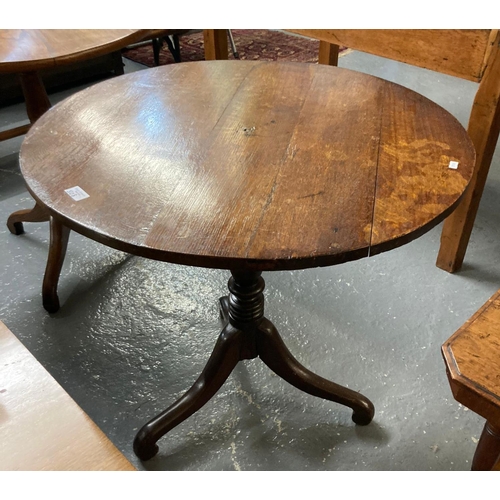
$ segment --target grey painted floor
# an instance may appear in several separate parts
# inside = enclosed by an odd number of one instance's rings
[[[26,224],[26,235],[12,236],[4,225],[0,227],[0,317],[139,470],[356,470],[468,470],[484,421],[453,400],[439,346],[499,288],[500,212],[500,158],[497,150],[463,269],[453,276],[434,266],[439,240],[440,226],[408,245],[382,255],[329,268],[289,272],[266,273],[266,316],[274,322],[291,351],[303,364],[319,374],[364,393],[376,404],[375,420],[368,427],[356,427],[347,408],[301,393],[271,373],[258,359],[240,364],[214,400],[159,441],[160,453],[150,461],[141,464],[131,451],[135,431],[189,388],[205,364],[219,332],[217,298],[226,292],[227,272],[177,266],[128,256],[72,233],[60,284],[61,311],[51,316],[41,306],[41,286],[48,246],[48,224]],[[476,84],[351,51],[340,60],[340,66],[371,73],[408,86],[441,104],[466,125]],[[18,169],[18,154],[22,137],[0,143],[0,219],[4,221],[12,211],[33,206]],[[0,127],[23,120],[24,106],[16,105],[0,109]],[[50,97],[54,103],[77,89]],[[127,63],[126,71],[143,70],[139,65]]]

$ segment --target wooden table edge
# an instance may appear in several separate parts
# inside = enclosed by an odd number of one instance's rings
[[[92,48],[86,49],[60,57],[40,59],[29,61],[19,61],[5,62],[0,65],[0,74],[20,73],[36,71],[65,65],[77,62],[81,60],[101,56],[121,49],[130,44],[139,42],[147,38],[151,30],[145,30],[143,29],[101,45],[97,48]]]
[[[485,313],[489,308],[494,306],[495,301],[500,295],[500,290],[492,295],[468,320],[445,341],[441,347],[441,353],[445,363],[447,376],[453,393],[456,400],[484,418],[490,419],[492,414],[496,415],[500,422],[500,399],[499,395],[492,392],[487,388],[471,379],[461,371],[453,351],[453,344],[456,339],[467,332],[468,328]],[[457,391],[466,392],[468,397],[467,405]],[[488,408],[488,411],[484,411],[485,404]]]
[[[3,442],[3,455],[0,459],[2,470],[7,471],[121,471],[125,472],[138,471],[135,467],[49,372],[44,368],[30,351],[12,331],[0,319],[0,358],[4,361],[2,385],[6,399],[0,398],[0,410],[2,410],[2,424],[10,431]],[[62,413],[66,420],[64,430],[46,422],[52,422],[48,417],[58,418]],[[27,438],[37,428],[41,431],[34,443]],[[95,451],[89,447],[82,447],[81,444],[88,441],[95,447]],[[76,449],[69,448],[67,444],[73,440]],[[63,439],[59,446],[54,446],[61,435]],[[23,370],[22,380],[15,377]],[[14,389],[25,388],[22,394]],[[43,428],[42,421],[49,427]],[[27,425],[32,418],[31,427]],[[41,453],[45,448],[46,454]]]
[[[394,239],[373,245],[369,245],[343,253],[296,258],[280,259],[271,258],[267,259],[250,259],[219,256],[211,256],[184,254],[162,250],[123,241],[111,236],[96,232],[67,217],[48,206],[34,193],[30,187],[26,184],[27,189],[39,205],[46,208],[53,217],[70,229],[88,238],[111,248],[134,255],[159,261],[211,269],[270,271],[288,271],[331,266],[349,262],[377,255],[397,248],[409,243],[425,234],[444,220],[453,212],[460,202],[468,187],[454,203],[439,215],[413,232],[403,234]]]

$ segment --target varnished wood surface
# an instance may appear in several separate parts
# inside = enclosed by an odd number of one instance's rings
[[[339,46],[343,46],[448,74],[477,82],[481,80],[492,45],[498,30],[480,29],[449,29],[439,30],[435,29],[409,30],[390,29],[386,30],[371,29],[367,30],[359,29],[293,29],[288,31],[324,41]]]
[[[109,80],[77,94],[51,109],[36,123],[23,144],[20,157],[21,168],[31,194],[68,227],[105,244],[137,255],[179,263],[217,268],[292,269],[340,263],[390,249],[412,240],[442,220],[459,200],[471,176],[475,157],[472,144],[461,125],[446,111],[413,91],[371,76],[329,66],[288,63],[210,61],[160,67]],[[90,196],[75,202],[63,191],[78,185]],[[460,162],[457,170],[448,169],[450,161]]]
[[[500,33],[494,29],[497,33],[489,53],[485,72],[475,97],[470,116],[467,131],[473,142],[477,154],[476,167],[470,188],[455,212],[446,220],[442,230],[440,250],[437,259],[437,266],[450,272],[454,272],[461,268],[467,248],[493,156],[496,148],[500,131]]]
[[[133,466],[119,451],[62,388],[36,360],[4,324],[0,323],[0,471],[36,471],[135,470]]]
[[[472,464],[471,470],[482,471],[498,470],[500,466],[500,427],[492,425],[491,423],[487,421],[484,427],[475,452]]]
[[[438,267],[449,272],[458,271],[462,266],[500,131],[500,33],[499,29],[439,30],[432,29],[422,30],[316,29],[318,30],[287,30],[293,32],[320,40],[319,63],[337,65],[334,55],[340,45],[365,52],[462,78],[480,83],[474,100],[467,130],[472,140],[477,153],[476,169],[468,190],[457,208],[445,222],[443,227],[439,252],[436,263]]]
[[[98,29],[85,30],[77,29],[54,29],[36,30],[14,29],[1,29],[0,34],[0,73],[35,71],[45,68],[66,64],[112,52],[120,49],[131,43],[141,40],[148,36],[150,30],[114,29],[116,30]]]
[[[324,64],[329,65],[336,66],[338,65],[339,53],[340,47],[337,45],[325,42],[320,40],[319,46],[318,61],[319,64]]]
[[[500,289],[453,335],[442,345],[442,352],[448,377],[454,398],[465,406],[486,419],[485,425],[472,462],[472,470],[500,470]]]
[[[494,423],[500,428],[500,291],[498,291],[477,311],[443,346],[442,350],[446,363],[453,393],[457,400],[480,415]]]
[[[147,38],[152,30],[25,30],[19,29],[15,30],[3,29],[0,33],[0,73],[19,73],[21,85],[26,104],[27,113],[31,123],[35,122],[51,105],[44,86],[38,72],[42,70],[79,62],[115,51],[119,50],[129,44]],[[29,126],[24,126],[0,132],[0,141],[9,139],[24,134]]]
[[[443,227],[439,252],[436,265],[449,272],[455,272],[461,268],[465,255],[491,162],[500,133],[500,33],[498,29],[486,30],[343,30],[288,30],[293,32],[315,38],[320,40],[319,62],[326,64],[337,64],[331,54],[338,50],[338,45],[345,45],[351,48],[470,80],[480,83],[472,108],[468,128],[468,133],[472,140],[477,153],[477,166],[468,191],[455,211],[445,222]]]
[[[205,60],[228,60],[228,35],[226,29],[205,29],[203,33],[204,37],[204,50]]]

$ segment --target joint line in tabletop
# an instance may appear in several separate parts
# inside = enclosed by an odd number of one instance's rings
[[[373,201],[371,223],[369,243],[368,252],[368,257],[371,257],[371,252],[375,219],[375,214],[377,197],[378,183],[378,179],[380,156],[381,151],[382,133],[382,128],[384,117],[384,102],[382,98],[379,127],[378,138],[378,146],[376,158],[374,191],[373,196]],[[381,92],[385,93],[385,89]]]
[[[251,67],[242,79],[227,102],[226,106],[224,108],[213,127],[212,126],[212,131],[215,130],[218,124],[219,123],[226,112],[228,108],[233,101],[234,98],[240,89],[247,79],[249,75],[255,68],[256,67]]]

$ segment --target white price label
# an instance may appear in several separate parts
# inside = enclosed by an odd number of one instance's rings
[[[75,201],[79,201],[89,197],[89,196],[83,189],[78,186],[76,186],[65,190],[65,194],[66,193]]]

